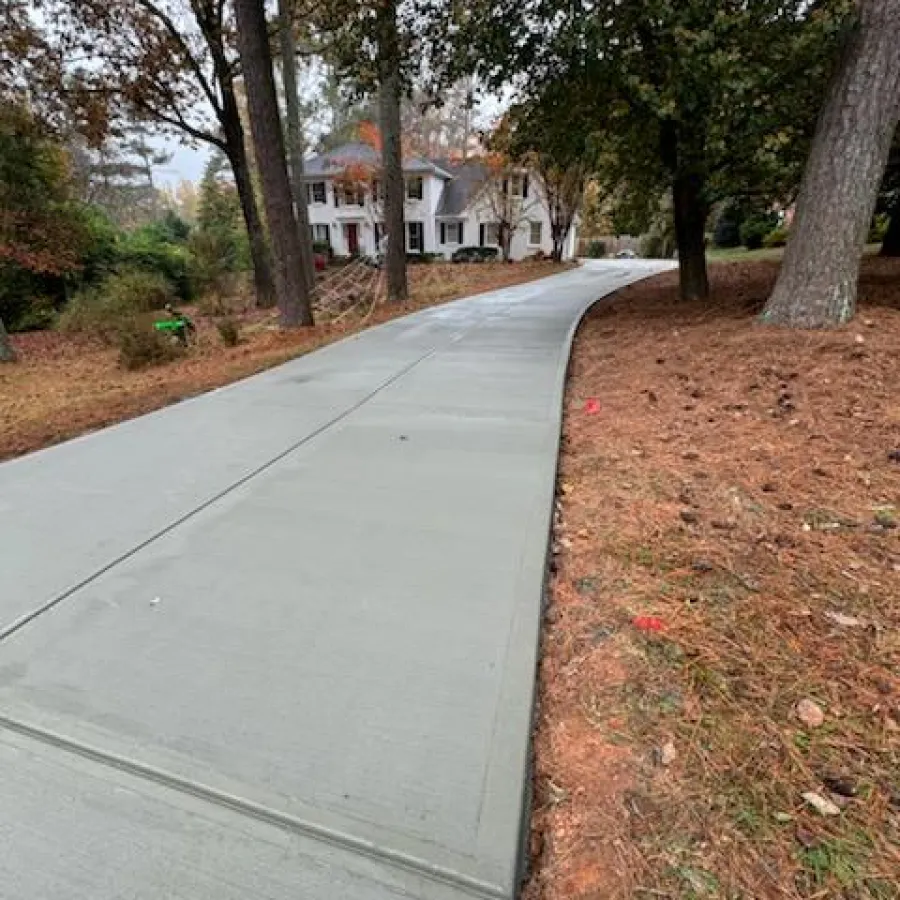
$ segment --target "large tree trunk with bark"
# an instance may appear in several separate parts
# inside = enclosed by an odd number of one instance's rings
[[[304,266],[309,289],[313,290],[315,283],[315,272],[312,243],[312,239],[304,178],[304,138],[301,121],[296,72],[296,49],[293,30],[293,0],[279,0],[280,44],[283,86],[285,95],[288,153],[290,164],[291,182]]]
[[[0,363],[10,363],[17,361],[17,355],[11,344],[2,319],[0,319]]]
[[[562,261],[563,253],[563,248],[566,235],[559,232],[555,231],[553,235],[553,248],[551,254],[551,258],[553,262],[559,263]]]
[[[259,168],[273,257],[276,293],[283,326],[313,325],[313,318],[287,167],[263,0],[236,0],[235,5],[239,46],[257,163]]]
[[[778,281],[763,314],[764,322],[808,328],[838,325],[851,319],[855,312],[860,262],[900,110],[900,4],[895,0],[861,0],[859,23],[847,44],[841,63],[830,87],[816,131]]]
[[[707,299],[710,292],[706,257],[705,232],[709,209],[705,196],[705,184],[699,174],[676,174],[673,184],[673,207],[679,266],[681,295],[684,300]]]
[[[678,255],[681,298],[685,300],[707,299],[710,293],[706,257],[705,232],[709,209],[704,176],[689,164],[691,158],[690,147],[684,147],[684,135],[675,121],[667,120],[662,123],[660,133],[660,150],[662,161],[671,174],[674,223]],[[698,141],[702,134],[699,124],[688,140]]]
[[[889,257],[900,257],[900,204],[891,211],[888,229],[885,235],[880,252],[882,256]]]
[[[226,125],[223,129],[226,143],[225,153],[231,167],[244,221],[248,236],[257,305],[266,308],[275,306],[276,298],[271,256],[253,187],[250,167],[237,105],[233,92],[226,92],[224,105]]]
[[[500,244],[501,256],[502,261],[506,263],[511,262],[511,247],[513,234],[511,226],[505,222],[500,222],[498,229],[498,239]]]
[[[389,302],[404,304],[408,298],[404,209],[405,194],[402,164],[402,147],[400,101],[401,90],[400,77],[400,54],[396,0],[385,0],[379,7],[378,18],[379,117],[382,142],[382,158],[384,189],[384,221],[387,238],[385,264]]]

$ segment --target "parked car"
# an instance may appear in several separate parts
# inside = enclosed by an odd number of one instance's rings
[[[495,247],[489,247],[471,246],[461,248],[455,251],[451,258],[454,263],[478,263],[497,260],[500,251]]]
[[[616,259],[633,259],[637,258],[636,252],[630,249],[623,249],[616,253]]]

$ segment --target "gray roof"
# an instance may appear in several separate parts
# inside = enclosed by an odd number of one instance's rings
[[[457,217],[462,215],[487,177],[488,171],[484,163],[476,160],[464,162],[442,159],[429,159],[422,157],[412,157],[404,162],[403,168],[406,173],[430,173],[445,179],[444,189],[436,213],[437,217]],[[305,161],[304,175],[307,179],[326,176],[337,176],[349,166],[362,165],[378,168],[381,164],[380,153],[370,145],[360,142],[352,142],[340,146],[326,153],[317,155]]]
[[[317,155],[304,161],[304,176],[329,176],[338,175],[349,166],[360,164],[379,168],[381,161],[380,153],[370,145],[360,142],[351,142],[340,146],[326,153]],[[445,178],[454,177],[434,162],[422,157],[412,157],[404,162],[403,168],[405,172],[420,173],[432,173]]]
[[[451,175],[451,179],[445,184],[443,193],[436,213],[437,217],[450,217],[462,215],[473,199],[475,194],[488,177],[487,167],[481,161],[470,161],[461,163],[442,162],[440,167],[446,170]]]

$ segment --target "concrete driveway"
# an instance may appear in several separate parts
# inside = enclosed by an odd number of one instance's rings
[[[0,897],[48,900],[248,900],[346,900],[510,898],[516,893],[528,768],[530,719],[565,370],[573,328],[592,300],[663,267],[629,261],[591,264],[571,273],[457,302],[397,320],[261,375],[173,407],[0,466]]]

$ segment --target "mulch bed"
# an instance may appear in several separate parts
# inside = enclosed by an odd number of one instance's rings
[[[622,897],[721,898],[900,898],[900,410],[900,261],[866,260],[859,317],[849,326],[828,332],[800,333],[759,326],[755,317],[773,284],[777,264],[764,262],[714,266],[712,304],[681,304],[673,272],[627,289],[592,311],[577,336],[567,399],[552,591],[545,632],[537,732],[532,875],[524,893],[527,900],[605,900]]]

